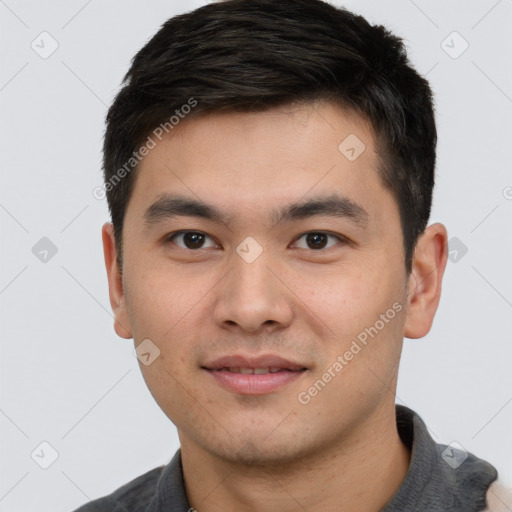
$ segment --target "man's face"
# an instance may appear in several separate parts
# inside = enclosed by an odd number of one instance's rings
[[[124,222],[123,286],[125,306],[116,312],[125,337],[133,336],[136,346],[148,338],[161,352],[151,364],[140,366],[152,395],[178,429],[182,446],[191,444],[227,460],[263,462],[292,460],[325,449],[393,401],[406,315],[407,276],[405,271],[402,234],[397,203],[382,183],[377,172],[379,160],[369,124],[334,105],[325,103],[299,109],[283,108],[257,113],[225,113],[183,121],[142,160]],[[250,359],[266,355],[280,357],[306,370],[292,372],[287,368],[267,374],[219,375],[214,361],[237,354]],[[174,202],[174,216],[169,213],[169,201],[150,208],[166,194],[211,206],[222,214],[223,220],[179,212]],[[295,208],[278,218],[293,203],[320,202],[336,194],[340,202],[336,208]]]

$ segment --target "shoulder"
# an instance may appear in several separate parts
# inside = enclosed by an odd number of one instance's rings
[[[73,512],[125,512],[137,511],[143,509],[145,505],[149,504],[155,495],[158,481],[165,466],[160,466],[145,473],[126,483],[110,494],[101,498],[90,501]]]
[[[483,512],[508,512],[512,510],[512,486],[506,485],[503,481],[499,480],[494,481],[488,489],[486,497],[487,499],[487,507]]]

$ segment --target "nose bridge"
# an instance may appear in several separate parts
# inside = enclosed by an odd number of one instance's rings
[[[254,259],[254,248],[249,243],[248,247],[241,244],[230,260],[231,270],[221,284],[215,314],[217,323],[233,325],[235,323],[245,330],[256,331],[264,325],[274,324],[279,325],[287,324],[291,317],[291,307],[289,303],[283,286],[271,270],[274,265],[274,259],[268,250],[262,250]],[[240,254],[240,249],[248,249]]]
[[[272,257],[269,250],[261,250],[259,254],[255,254],[254,249],[249,242],[248,252],[243,254],[244,247],[242,244],[237,248],[236,255],[233,255],[231,263],[232,265],[232,282],[230,285],[232,289],[231,293],[242,301],[250,301],[255,307],[259,301],[269,301],[274,294],[275,278],[268,267],[272,265]]]

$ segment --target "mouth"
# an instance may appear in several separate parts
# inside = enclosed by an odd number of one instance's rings
[[[270,373],[287,372],[300,372],[306,370],[306,368],[294,369],[294,370],[286,368],[274,367],[259,368],[243,367],[224,367],[226,368],[215,369],[217,370],[209,369],[210,371],[223,372],[228,372],[238,374],[247,374],[262,375]]]
[[[300,364],[292,362],[275,355],[266,355],[255,357],[237,355],[220,358],[201,367],[210,374],[214,381],[226,390],[239,394],[252,395],[262,395],[278,391],[284,386],[298,379],[307,372],[308,368]]]

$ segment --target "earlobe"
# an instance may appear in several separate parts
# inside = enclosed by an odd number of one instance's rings
[[[429,332],[440,300],[442,281],[447,261],[448,250],[447,243],[447,232],[444,225],[437,223],[428,227],[419,239],[415,249],[411,273],[409,277],[408,296],[408,305],[406,321],[404,331],[404,336],[410,338],[421,338]]]
[[[132,334],[128,315],[126,307],[122,278],[117,261],[117,255],[113,227],[112,223],[108,222],[102,226],[102,237],[105,263],[108,280],[110,302],[114,315],[114,329],[117,335],[123,338],[128,339],[132,338]]]

